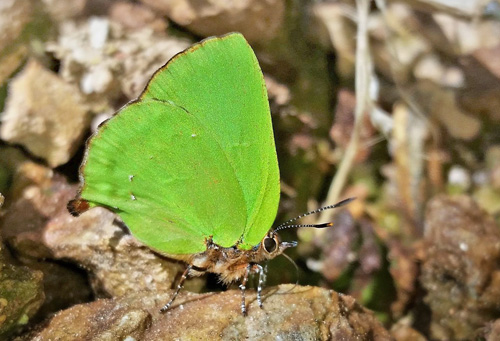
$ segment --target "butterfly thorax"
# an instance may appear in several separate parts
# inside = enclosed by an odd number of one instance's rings
[[[249,265],[257,264],[275,257],[279,255],[287,248],[296,245],[293,243],[281,242],[277,234],[272,231],[265,236],[260,244],[250,250],[241,250],[236,245],[232,247],[223,247],[214,243],[210,237],[206,241],[207,250],[203,252],[194,254],[184,260],[192,266],[189,276],[199,276],[207,272],[218,274],[222,282],[226,284],[242,279],[247,271]]]

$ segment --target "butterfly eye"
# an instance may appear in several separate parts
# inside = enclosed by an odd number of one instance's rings
[[[271,253],[275,251],[277,247],[277,242],[275,238],[270,237],[266,237],[263,242],[264,248],[267,251],[265,252]]]

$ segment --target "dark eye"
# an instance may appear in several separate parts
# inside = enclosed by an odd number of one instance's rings
[[[266,237],[263,242],[264,245],[264,249],[269,253],[271,253],[275,251],[277,247],[277,243],[275,239],[274,238]]]

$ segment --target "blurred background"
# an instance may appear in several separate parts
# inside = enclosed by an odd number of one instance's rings
[[[269,263],[268,286],[289,282],[317,285],[351,295],[375,313],[397,340],[500,338],[500,37],[500,2],[485,0],[346,1],[280,0],[227,1],[205,0],[70,0],[2,0],[0,4],[0,195],[1,215],[0,288],[13,304],[3,306],[5,319],[0,318],[0,336],[11,335],[59,310],[100,297],[116,297],[132,290],[169,290],[183,266],[157,257],[134,241],[112,214],[103,210],[76,221],[66,211],[66,202],[74,196],[86,140],[99,124],[140,93],[155,70],[180,51],[206,37],[236,31],[243,33],[254,49],[264,73],[270,101],[281,175],[281,199],[277,223],[348,197],[358,197],[345,209],[324,212],[301,220],[305,223],[335,221],[333,229],[285,231],[281,238],[300,242],[289,254],[299,266],[299,272],[283,257]],[[187,288],[196,291],[220,289],[214,276],[192,280]]]

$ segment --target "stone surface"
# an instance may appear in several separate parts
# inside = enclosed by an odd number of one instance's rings
[[[83,93],[91,99],[88,104],[94,112],[100,113],[107,110],[113,113],[115,101],[125,94],[128,99],[136,99],[154,72],[176,54],[191,45],[188,41],[169,37],[162,33],[156,32],[148,26],[138,29],[129,31],[118,21],[111,21],[106,18],[94,18],[83,21],[64,21],[59,28],[60,33],[56,41],[48,43],[46,47],[49,52],[54,54],[61,64],[59,73],[64,80],[79,87]]]
[[[474,339],[478,330],[488,322],[500,317],[500,271],[498,267],[500,260],[500,230],[491,217],[481,210],[469,196],[450,197],[446,196],[437,196],[427,205],[425,232],[426,254],[422,266],[421,285],[428,291],[425,300],[432,312],[430,335],[432,339]]]
[[[172,308],[163,315],[159,313],[159,309],[169,297],[170,293],[138,293],[112,300],[99,300],[89,304],[75,306],[56,315],[36,332],[25,336],[24,339],[37,340],[55,339],[59,340],[88,339],[113,340],[132,338],[136,340],[195,340],[199,339],[226,340],[387,340],[392,338],[371,313],[356,303],[352,297],[340,295],[331,291],[314,287],[305,287],[290,285],[283,285],[264,290],[264,309],[259,309],[254,292],[247,292],[248,316],[242,317],[240,309],[240,291],[234,290],[220,293],[192,294],[185,292],[180,294]]]
[[[484,328],[484,339],[487,341],[492,341],[499,340],[500,338],[500,319],[498,319],[488,325]]]
[[[131,30],[137,30],[146,27],[152,28],[154,31],[161,32],[165,31],[167,27],[167,21],[161,18],[154,11],[154,10],[142,4],[138,4],[125,1],[117,1],[112,4],[110,8],[110,14],[109,12],[110,19],[120,23],[125,27]]]
[[[8,336],[25,326],[37,311],[44,301],[44,295],[42,282],[43,274],[39,271],[33,271],[26,267],[20,266],[15,266],[6,262],[0,254],[0,340]]]
[[[26,25],[31,19],[32,11],[32,5],[30,0],[4,0],[0,2],[0,45],[2,48],[1,55],[3,51],[3,48],[8,46],[16,40],[20,36]]]
[[[285,1],[281,0],[242,0],[236,1],[214,0],[140,0],[165,14],[172,20],[178,24],[185,27],[196,34],[203,36],[219,35],[235,31],[242,33],[250,42],[265,42],[275,37],[280,29],[283,23],[285,12]]]
[[[481,121],[476,117],[465,111],[459,106],[454,92],[439,87],[432,82],[422,81],[419,84],[415,94],[415,99],[427,113],[440,123],[443,128],[453,137],[457,139],[467,140],[471,140],[478,136],[481,129]]]
[[[13,72],[19,67],[26,57],[28,50],[26,46],[19,42],[25,28],[32,18],[32,8],[30,0],[5,0],[0,2],[0,85],[4,83]]]
[[[402,0],[416,9],[428,11],[432,13],[442,12],[456,16],[460,16],[474,18],[481,15],[484,9],[488,2],[479,0],[462,1],[452,0],[410,0]]]
[[[64,0],[41,0],[45,7],[44,8],[48,11],[52,18],[59,21],[70,18],[75,17],[81,14],[84,10],[87,4],[87,0],[74,0],[70,1]]]
[[[0,131],[0,137],[7,142],[20,144],[36,156],[45,159],[50,166],[55,167],[65,163],[70,159],[81,138],[88,118],[87,111],[77,88],[65,82],[56,75],[37,62],[33,60],[26,65],[24,69],[10,84],[5,111],[2,117],[2,125]]]
[[[66,204],[76,194],[76,187],[67,184],[65,180],[51,170],[32,163],[26,163],[21,168],[14,182],[15,196],[0,224],[4,238],[16,251],[21,256],[33,259],[51,259],[72,261],[92,274],[91,282],[96,293],[117,296],[127,293],[148,290],[163,290],[170,289],[177,273],[183,266],[165,259],[155,254],[148,248],[140,244],[130,235],[125,227],[116,221],[117,217],[113,213],[101,208],[93,209],[77,218],[73,217],[67,212]]]

